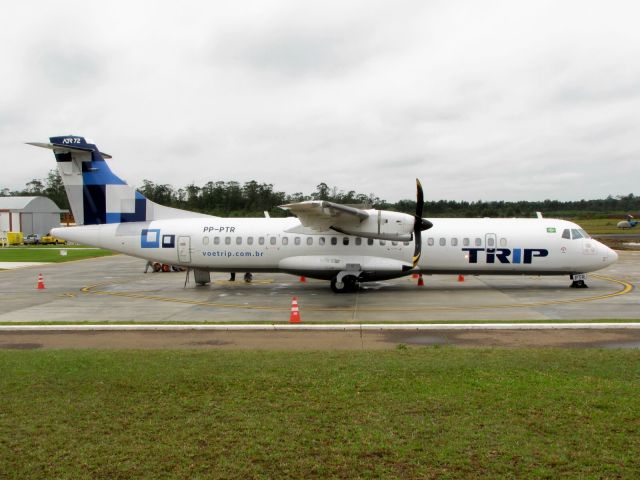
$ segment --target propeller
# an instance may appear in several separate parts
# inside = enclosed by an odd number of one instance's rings
[[[421,232],[429,229],[434,225],[429,221],[422,218],[424,203],[424,198],[423,189],[419,179],[416,179],[417,194],[416,207],[416,212],[414,216],[414,236],[415,248],[413,258],[413,267],[415,268],[421,256],[421,242],[422,244]]]

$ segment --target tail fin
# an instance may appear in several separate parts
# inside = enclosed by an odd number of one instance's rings
[[[94,143],[78,136],[68,135],[69,136],[50,137],[50,143],[28,143],[32,145],[52,149],[56,159],[59,172],[62,178],[75,220],[78,225],[86,225],[131,222],[139,222],[171,218],[200,217],[204,215],[159,205],[149,200],[113,173],[105,160],[112,157],[100,151]]]

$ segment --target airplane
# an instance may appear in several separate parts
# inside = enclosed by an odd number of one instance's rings
[[[617,223],[617,228],[626,229],[634,228],[638,225],[638,221],[633,219],[635,218],[631,215],[627,215],[627,220],[624,220]]]
[[[355,292],[361,283],[391,279],[414,274],[441,274],[570,275],[571,287],[586,288],[586,273],[605,268],[618,260],[616,252],[592,238],[577,224],[560,219],[534,218],[423,218],[423,190],[418,179],[416,210],[414,215],[318,200],[288,204],[281,207],[296,216],[281,218],[224,218],[163,206],[149,200],[113,173],[106,161],[112,157],[100,151],[95,143],[80,136],[52,136],[47,143],[28,144],[53,150],[77,226],[54,228],[51,234],[65,240],[98,247],[141,258],[179,266],[193,272],[197,285],[205,285],[211,282],[210,272],[280,272],[329,281],[334,293]]]

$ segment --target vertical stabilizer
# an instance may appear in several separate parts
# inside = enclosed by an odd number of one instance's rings
[[[106,160],[112,157],[100,151],[94,143],[80,136],[69,135],[50,138],[50,143],[29,143],[32,145],[52,149],[55,156],[59,172],[62,178],[75,220],[77,225],[88,225],[133,222],[141,222],[162,219],[194,217],[202,217],[206,215],[186,211],[159,205],[149,200],[112,172]]]

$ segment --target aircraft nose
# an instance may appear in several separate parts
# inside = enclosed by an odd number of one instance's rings
[[[618,259],[618,254],[614,250],[607,246],[603,244],[601,244],[601,249],[603,252],[603,261],[608,265],[610,265],[616,263]]]

